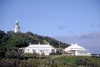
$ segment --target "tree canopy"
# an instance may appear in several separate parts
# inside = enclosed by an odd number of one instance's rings
[[[0,30],[0,50],[3,51],[9,51],[14,49],[15,48],[27,47],[31,41],[32,44],[36,44],[41,43],[43,44],[48,43],[54,47],[58,48],[60,44],[61,49],[62,48],[64,48],[69,46],[70,45],[56,40],[53,38],[46,36],[42,36],[35,34],[31,33],[33,32],[20,33],[22,32],[18,33],[14,33],[13,31],[8,31],[6,34],[4,31]]]

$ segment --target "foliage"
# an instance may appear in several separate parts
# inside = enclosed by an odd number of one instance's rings
[[[95,67],[98,67],[96,64],[91,62],[90,60],[86,59],[82,60],[84,59],[79,59],[75,61],[76,66],[88,66],[93,67],[91,66]]]
[[[5,60],[0,62],[0,67],[19,67],[19,64],[15,61],[9,60]]]
[[[51,38],[47,36],[42,36],[35,34],[31,33],[33,32],[20,33],[22,32],[18,33],[14,33],[13,31],[8,31],[6,34],[5,32],[0,30],[0,50],[3,51],[10,51],[14,49],[15,48],[19,48],[28,46],[30,42],[34,44],[40,43],[39,42],[43,44],[47,43],[51,43],[49,44],[52,45],[54,47],[59,47],[60,44],[61,48],[68,47],[69,45],[65,43],[63,43],[54,39],[55,38]]]
[[[100,67],[99,65],[97,65],[99,64],[100,60],[100,58],[96,59],[98,58],[84,57],[78,57],[72,56],[74,57],[70,57],[69,56],[69,60],[67,60],[68,58],[64,57],[60,57],[58,58],[63,58],[58,60],[57,58],[55,59],[50,59],[49,57],[41,59],[38,59],[38,61],[35,57],[34,59],[32,58],[26,60],[24,59],[25,60],[13,59],[4,59],[0,60],[0,67],[81,67],[79,66],[84,67]],[[74,59],[73,61],[69,61],[70,60],[71,60]],[[67,63],[69,62],[73,64],[71,64]],[[74,60],[74,64],[73,62]],[[98,64],[96,63],[98,62]]]
[[[2,59],[4,60],[0,61],[0,67],[68,67],[66,66],[71,67],[73,66],[68,66],[67,64],[60,62],[50,59],[43,59],[39,60],[35,59],[21,60],[15,59]]]
[[[15,51],[9,51],[5,52],[5,58],[14,59],[23,59],[23,55],[22,54]]]
[[[6,51],[6,42],[8,39],[7,34],[3,31],[0,30],[0,50],[2,51]]]

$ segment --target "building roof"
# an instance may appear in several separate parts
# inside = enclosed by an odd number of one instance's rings
[[[31,44],[27,47],[25,48],[55,48],[50,45],[48,44],[50,43],[46,44],[39,44],[41,43],[37,44],[33,44],[29,43]]]
[[[64,51],[75,50],[86,50],[86,49],[80,46],[76,43],[77,44],[72,44],[72,45],[64,49]]]

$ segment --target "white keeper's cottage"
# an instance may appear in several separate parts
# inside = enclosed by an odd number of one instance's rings
[[[91,56],[91,53],[86,49],[80,46],[76,43],[77,44],[70,44],[72,45],[68,47],[63,50],[63,51],[71,54],[71,55],[80,56]]]
[[[36,53],[40,55],[42,54],[46,55],[49,55],[51,53],[56,53],[56,49],[49,44],[50,43],[46,44],[39,44],[41,43],[37,44],[31,44],[30,42],[30,45],[24,49],[24,53],[33,53],[31,54]]]

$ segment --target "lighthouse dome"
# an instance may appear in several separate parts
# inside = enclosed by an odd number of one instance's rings
[[[16,19],[16,22],[14,23],[19,23]]]

